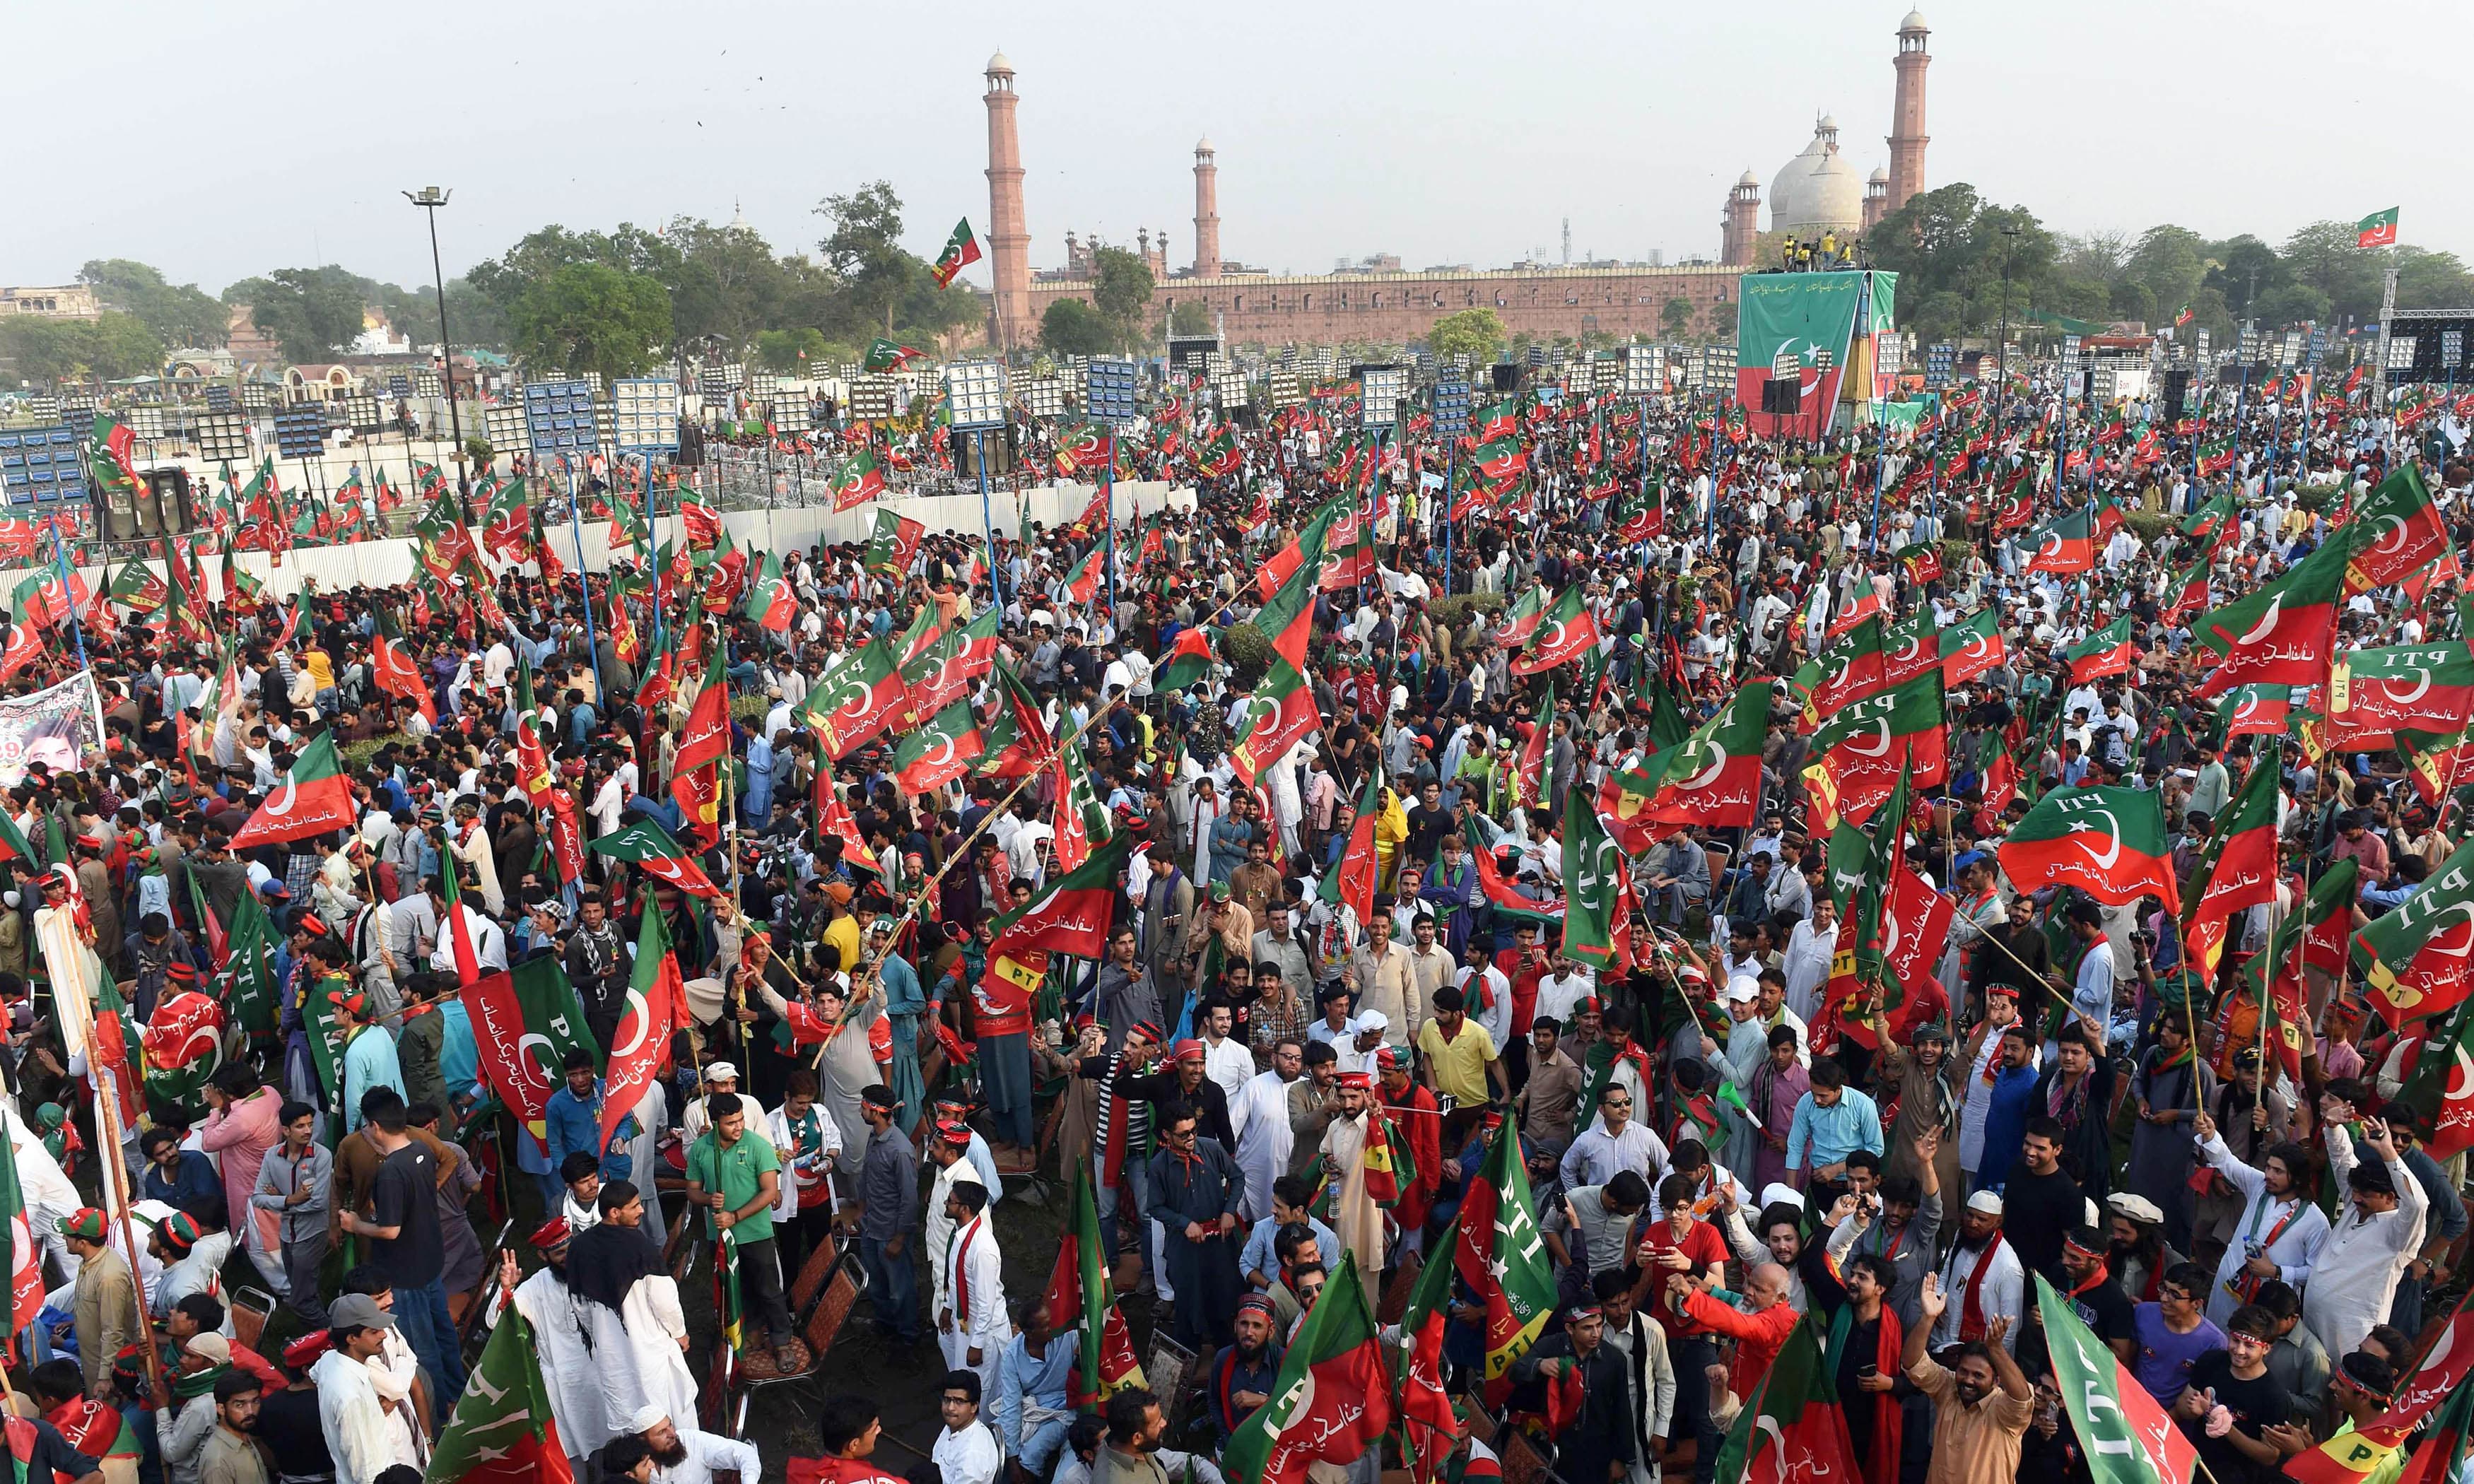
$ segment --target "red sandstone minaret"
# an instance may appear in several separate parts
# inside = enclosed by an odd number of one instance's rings
[[[1216,206],[1216,161],[1213,148],[1206,135],[1198,142],[1194,152],[1195,207],[1195,254],[1192,273],[1198,277],[1218,277],[1222,268],[1219,232],[1220,220]]]
[[[1861,229],[1869,233],[1886,213],[1888,206],[1888,173],[1883,169],[1877,167],[1868,179],[1865,190]]]
[[[1736,267],[1753,266],[1756,253],[1760,198],[1758,181],[1748,168],[1732,189],[1723,222],[1721,266]]]
[[[988,116],[989,244],[994,286],[994,344],[1003,348],[1030,342],[1037,328],[1030,323],[1030,274],[1027,253],[1031,238],[1026,224],[1023,192],[1024,174],[1018,141],[1013,68],[1000,50],[986,62],[984,101]]]
[[[1925,154],[1928,136],[1926,132],[1926,74],[1930,59],[1927,50],[1928,28],[1920,11],[1910,11],[1897,32],[1898,51],[1894,64],[1897,72],[1893,133],[1888,139],[1890,157],[1885,211],[1895,211],[1926,187]]]

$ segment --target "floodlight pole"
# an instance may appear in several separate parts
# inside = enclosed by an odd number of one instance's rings
[[[970,429],[978,485],[982,510],[983,533],[987,544],[992,598],[998,608],[1003,609],[1004,601],[999,554],[995,541],[989,501],[989,489],[985,463],[984,429],[975,427]]]
[[[576,480],[572,461],[568,461],[567,478],[572,534],[575,545],[577,574],[588,639],[588,651],[592,658],[596,684],[596,696],[606,699],[609,693],[605,684],[597,648],[597,635],[592,612],[588,572],[586,568]],[[546,551],[546,536],[543,549]]]
[[[1456,434],[1447,439],[1447,474],[1443,497],[1444,539],[1443,596],[1449,597],[1452,591],[1453,563],[1454,502],[1457,468],[1457,445],[1460,436]]]
[[[1118,448],[1118,423],[1112,419],[1108,424],[1106,467],[1103,476],[1104,482],[1104,498],[1106,515],[1105,554],[1104,561],[1108,581],[1110,626],[1113,633],[1121,629],[1117,577],[1117,549],[1114,500]]]
[[[403,191],[404,198],[426,212],[433,258],[433,280],[438,297],[441,326],[441,354],[444,391],[449,413],[454,460],[457,468],[459,501],[470,493],[465,466],[465,450],[460,429],[460,413],[454,389],[450,335],[448,323],[442,266],[435,225],[435,211],[449,203],[452,191],[427,185],[419,192]]]

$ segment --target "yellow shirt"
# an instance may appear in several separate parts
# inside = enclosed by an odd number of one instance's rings
[[[330,658],[323,649],[311,648],[303,654],[303,667],[310,676],[318,689],[323,690],[334,688],[335,682]]]
[[[1498,1054],[1488,1031],[1473,1020],[1463,1017],[1456,1035],[1447,1041],[1442,1034],[1438,1020],[1429,1019],[1420,1027],[1416,1043],[1427,1065],[1433,1068],[1436,1088],[1456,1099],[1463,1107],[1483,1105],[1491,1098],[1486,1067]]]
[[[823,930],[821,937],[823,943],[838,949],[840,969],[846,975],[859,961],[861,954],[861,938],[857,917],[846,913],[837,918]]]

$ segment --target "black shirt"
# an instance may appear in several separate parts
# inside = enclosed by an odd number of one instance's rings
[[[2265,1371],[2251,1381],[2234,1377],[2229,1351],[2214,1351],[2201,1355],[2190,1371],[2189,1386],[2202,1392],[2213,1391],[2217,1402],[2229,1408],[2236,1430],[2256,1441],[2266,1426],[2285,1423],[2292,1403],[2288,1393]],[[2184,1432],[2197,1448],[2200,1458],[2219,1484],[2255,1480],[2264,1482],[2281,1477],[2280,1468],[2254,1464],[2227,1439],[2206,1437],[2202,1424],[2182,1424]]]
[[[255,1435],[273,1453],[274,1471],[284,1476],[306,1478],[333,1474],[335,1466],[324,1436],[317,1389],[311,1387],[264,1392]]]
[[[2023,1161],[2013,1166],[2003,1188],[2002,1235],[2012,1244],[2024,1268],[2038,1272],[2050,1272],[2059,1261],[2065,1234],[2086,1221],[2085,1200],[2078,1183],[2058,1166],[2049,1175],[2032,1174]]]
[[[438,1280],[443,1272],[443,1250],[436,1200],[437,1165],[424,1145],[416,1140],[387,1157],[378,1167],[372,1185],[372,1224],[400,1230],[395,1239],[372,1239],[373,1257],[395,1288],[419,1289]]]

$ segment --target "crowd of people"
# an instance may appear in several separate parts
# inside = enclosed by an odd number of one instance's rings
[[[2183,1433],[2219,1484],[2264,1478],[2388,1408],[2460,1284],[2462,1157],[2433,1158],[2436,1082],[2413,1073],[2445,1020],[2402,1013],[2338,959],[2296,969],[2305,1014],[2271,1036],[2287,925],[2342,866],[2348,928],[2403,909],[2453,851],[2454,777],[2218,705],[2204,618],[2361,534],[2350,515],[2410,467],[2458,546],[2474,474],[2403,405],[2212,389],[2186,412],[2068,400],[2043,376],[1945,394],[1919,431],[1789,443],[1690,401],[1516,397],[1456,452],[1423,413],[1387,443],[1357,438],[1341,395],[1241,429],[1165,393],[1126,459],[1195,496],[997,539],[948,530],[753,554],[669,512],[604,574],[458,562],[454,580],[182,605],[111,587],[32,625],[12,689],[91,667],[105,739],[77,770],[32,766],[12,788],[0,993],[14,1010],[4,1119],[46,1305],[19,1388],[55,1473],[211,1484],[401,1484],[445,1444],[479,1333],[521,1316],[561,1447],[590,1477],[1016,1480],[1217,1478],[1232,1440],[1279,1424],[1286,1352],[1344,1272],[1390,1320],[1504,1145],[1554,1287],[1550,1314],[1498,1357],[1485,1271],[1454,1273],[1442,1354],[1473,1448],[1533,1447],[1567,1480],[1712,1479],[1790,1344],[1819,1347],[1822,1393],[1865,1484],[2084,1478],[2091,1446],[2064,1400],[2040,1279]],[[912,1470],[892,1462],[873,1380],[837,1386],[807,1439],[734,1440],[707,1354],[795,1375],[815,1278],[848,1253],[864,1272],[869,1364],[939,1386],[940,1429]],[[2092,787],[2155,795],[2173,890],[2142,897],[2013,878],[2007,842],[2039,801]],[[1073,1234],[1079,1171],[1125,1318],[1196,1356],[1186,1375],[1120,1385],[1081,1374],[1090,1311],[1060,1311],[1038,1233]],[[1859,800],[1828,729],[1915,636],[1938,649],[1928,766],[1914,735],[1899,790]],[[2334,621],[2345,646],[2465,643],[2438,562],[2348,594]],[[2261,769],[2273,795],[2271,880],[2202,944],[2190,923],[2219,859],[2209,844]],[[1890,847],[1946,924],[1889,979],[1844,967],[1878,942]],[[1710,821],[1675,800],[1748,696],[1759,736],[1758,782]],[[1071,953],[1016,945],[1031,923],[1095,900]],[[1617,842],[1613,933],[1582,922],[1608,876],[1576,829]],[[1314,1465],[1370,1481],[1397,1438]],[[727,1271],[727,1300],[690,1320],[696,1275]],[[2081,561],[2053,561],[2046,533],[2093,529]],[[440,492],[432,533],[475,514]]]

